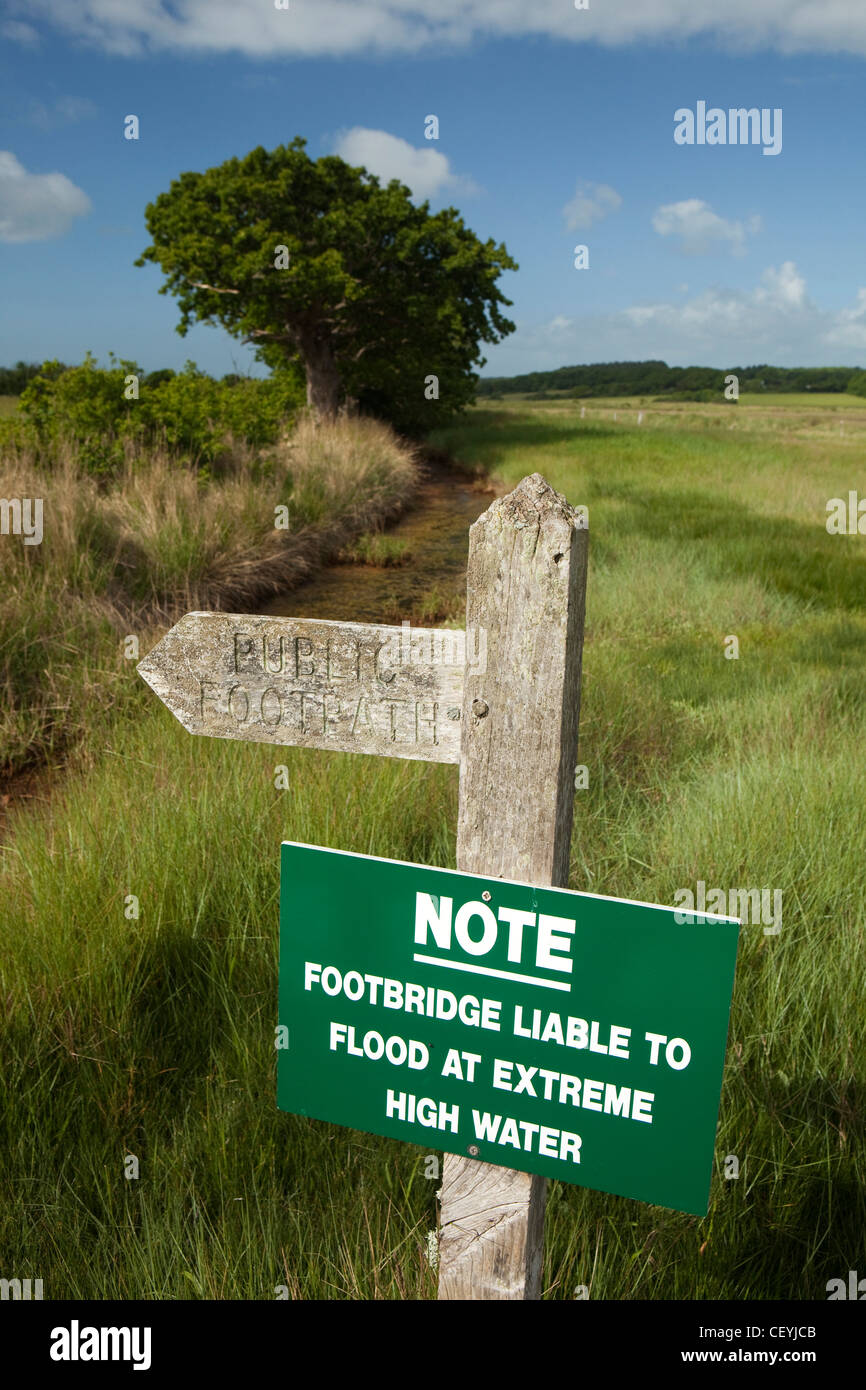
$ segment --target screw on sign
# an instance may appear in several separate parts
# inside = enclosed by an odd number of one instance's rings
[[[666,1068],[664,1045],[690,1037],[690,1018],[672,995],[648,1013],[634,979],[623,984],[636,1028],[608,1014],[532,1009],[539,996],[570,991],[571,948],[623,953],[608,926],[617,901],[568,892],[588,544],[585,518],[535,473],[493,504],[469,529],[466,631],[485,634],[485,661],[436,659],[434,632],[361,624],[200,613],[185,616],[137,668],[190,733],[460,764],[456,872],[285,843],[281,892],[280,1019],[291,1042],[278,1056],[279,1107],[418,1143],[436,1127],[445,1156],[440,1202],[439,1298],[520,1299],[540,1298],[546,1174],[696,1211],[705,1195],[698,1176],[715,1129],[733,971],[729,937],[715,937],[716,1009],[706,1047],[692,1030],[692,1066],[653,1081]],[[690,1154],[682,1200],[665,1175],[687,1136],[663,1151],[652,1125],[654,1102],[675,1126],[704,1097],[702,1138]],[[599,1076],[577,1076],[575,1062],[531,1066],[530,1051],[508,1056],[507,1028],[521,1048],[584,1048]],[[651,970],[642,952],[649,937],[644,919],[622,929],[640,961],[640,990]],[[471,1104],[472,1087],[494,1086],[484,1103],[508,1091],[509,1116],[480,1110]],[[658,1193],[633,1173],[645,1149],[660,1163]],[[654,907],[670,959],[682,940],[670,937],[673,911]],[[603,1072],[628,1065],[637,1068],[634,1079]],[[645,1052],[644,1032],[658,1041],[655,1060]],[[582,1096],[581,1132],[569,1117]],[[606,1178],[608,1150],[621,1176]],[[682,993],[694,998],[693,980],[684,976]],[[588,926],[574,919],[578,898]],[[415,638],[420,656],[404,659]],[[458,906],[457,885],[470,900]]]

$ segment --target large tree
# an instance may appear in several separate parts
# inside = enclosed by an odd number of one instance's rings
[[[135,263],[158,262],[167,279],[159,292],[177,295],[181,316],[178,331],[184,335],[193,321],[215,322],[257,347],[259,357],[273,367],[300,360],[306,372],[308,402],[323,416],[332,416],[345,397],[413,432],[429,428],[473,399],[480,342],[495,342],[515,328],[500,312],[509,303],[495,283],[502,270],[518,268],[503,245],[478,240],[452,207],[431,215],[428,204],[412,205],[410,190],[394,179],[384,188],[377,178],[333,155],[311,161],[301,137],[270,152],[261,147],[202,173],[186,172],[145,209],[152,243]]]

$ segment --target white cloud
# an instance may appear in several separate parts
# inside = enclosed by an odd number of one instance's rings
[[[0,24],[0,37],[16,42],[26,47],[33,47],[38,46],[40,39],[38,32],[30,25],[24,22],[14,20],[10,20]]]
[[[579,361],[663,359],[673,364],[704,363],[719,366],[767,361],[788,365],[826,364],[829,354],[855,365],[866,355],[866,288],[859,289],[854,305],[835,312],[822,309],[808,296],[805,280],[793,262],[786,260],[780,267],[769,267],[751,289],[710,288],[680,303],[664,301],[635,305],[606,314],[569,318],[560,313],[543,325],[519,325],[516,333],[493,352],[487,374],[543,369]]]
[[[829,346],[866,351],[866,288],[859,288],[857,299],[853,307],[839,311],[831,328],[825,335],[825,340]]]
[[[616,211],[622,204],[622,197],[609,185],[579,182],[573,197],[563,210],[568,228],[584,230],[590,228],[594,222],[600,221],[611,212]]]
[[[48,240],[62,236],[69,228],[75,218],[90,212],[91,204],[86,194],[61,173],[30,174],[10,151],[0,151],[0,242],[26,242]]]
[[[60,98],[57,102],[55,108],[59,116],[68,121],[73,122],[94,117],[97,113],[97,108],[94,102],[88,98],[82,97],[69,96]]]
[[[392,179],[398,179],[409,187],[414,197],[421,201],[449,192],[471,194],[479,191],[471,179],[453,173],[448,159],[444,154],[432,147],[416,148],[408,142],[385,131],[358,127],[338,134],[334,152],[352,166],[363,166],[385,184]]]
[[[763,285],[757,288],[754,293],[755,303],[761,305],[770,304],[783,311],[808,309],[810,303],[806,296],[805,280],[798,272],[794,263],[786,260],[777,272],[773,267],[764,272]]]
[[[91,99],[71,96],[59,98],[51,107],[33,99],[24,118],[27,122],[45,130],[49,130],[94,117],[97,112],[97,107]]]
[[[57,4],[57,0],[18,0],[15,9],[30,18],[37,16],[113,53],[132,54],[147,48],[210,51],[238,51],[257,56],[342,54],[363,52],[413,53],[438,45],[466,45],[476,38],[543,35],[560,42],[593,40],[612,46],[668,40],[679,44],[693,37],[707,40],[726,50],[769,48],[779,52],[844,52],[866,56],[866,6],[859,0],[728,0],[724,5],[696,4],[694,0],[617,0],[617,4],[598,0],[587,11],[578,11],[566,0],[440,0],[424,0],[291,0],[289,10],[276,10],[271,0],[141,0],[133,7],[128,0],[75,0],[75,4]]]
[[[733,254],[744,255],[747,236],[758,232],[761,227],[761,217],[753,216],[745,223],[741,221],[729,221],[716,214],[705,201],[695,198],[660,206],[652,217],[653,228],[659,235],[677,237],[680,241],[682,249],[686,254],[700,254],[712,251],[722,244],[728,243]]]
[[[771,266],[763,274],[761,283],[749,292],[710,288],[683,304],[666,303],[632,306],[620,312],[625,321],[641,329],[652,328],[663,333],[674,333],[698,346],[710,346],[721,338],[734,336],[745,342],[766,344],[777,339],[781,344],[796,325],[814,330],[823,328],[822,314],[807,296],[805,282],[793,262],[787,261],[778,270]]]

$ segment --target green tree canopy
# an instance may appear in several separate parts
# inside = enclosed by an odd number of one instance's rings
[[[331,416],[346,397],[409,432],[422,432],[442,422],[474,397],[480,342],[497,342],[515,328],[500,310],[509,303],[495,283],[502,270],[518,268],[503,245],[479,241],[452,207],[431,215],[428,203],[413,206],[409,189],[395,180],[382,188],[379,179],[333,155],[311,161],[301,137],[270,152],[261,147],[202,173],[184,173],[145,210],[152,243],[135,263],[158,262],[167,279],[159,292],[175,294],[179,302],[181,335],[196,321],[214,322],[257,347],[259,358],[273,367],[300,360],[306,372],[308,402],[321,414]]]

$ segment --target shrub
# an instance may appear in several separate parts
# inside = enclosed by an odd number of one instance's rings
[[[189,362],[179,374],[168,368],[145,375],[134,362],[110,356],[110,366],[102,369],[89,352],[81,365],[67,369],[55,361],[46,362],[22,392],[19,418],[4,423],[0,444],[15,442],[36,447],[41,462],[50,466],[59,455],[63,442],[74,447],[79,465],[94,476],[115,475],[125,466],[129,446],[162,446],[183,455],[185,460],[207,468],[239,442],[255,449],[276,443],[284,426],[291,421],[304,403],[304,388],[296,370],[277,372],[270,379],[232,378],[216,381]],[[138,379],[137,395],[127,400],[130,376]]]
[[[176,375],[175,369],[165,368],[149,372],[144,379],[148,389],[152,389],[166,381],[172,380]]]
[[[69,438],[78,444],[80,466],[95,474],[110,472],[122,458],[122,437],[134,434],[138,420],[135,411],[136,401],[125,399],[125,381],[128,375],[139,373],[135,363],[111,357],[112,367],[101,370],[89,352],[80,366],[65,369],[56,361],[47,361],[21,394],[20,409],[25,425],[29,426],[44,457],[49,459],[59,438]]]

